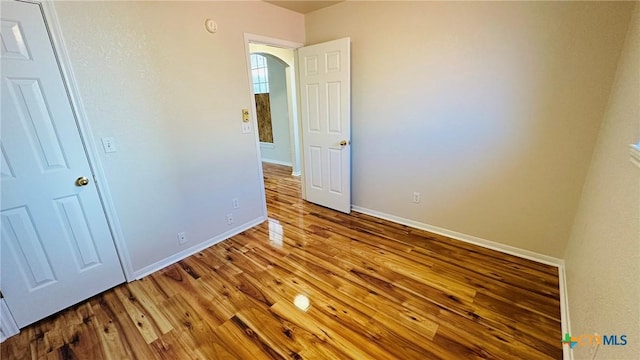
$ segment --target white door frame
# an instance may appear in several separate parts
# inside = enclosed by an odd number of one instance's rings
[[[125,277],[128,282],[135,280],[134,273],[129,254],[125,243],[121,225],[118,218],[103,168],[98,155],[98,148],[95,142],[78,89],[76,79],[72,69],[70,58],[68,54],[62,32],[54,6],[54,2],[37,0],[20,0],[20,1],[39,5],[42,10],[44,21],[50,37],[55,55],[59,65],[64,85],[65,85],[72,110],[75,116],[76,124],[84,147],[104,213],[112,236]]]
[[[256,145],[260,178],[262,186],[261,193],[263,200],[265,217],[267,216],[266,201],[263,172],[260,149],[260,144],[257,127],[257,117],[255,112],[256,106],[253,94],[253,84],[251,75],[250,50],[249,43],[259,44],[288,49],[294,50],[294,57],[295,67],[297,73],[297,58],[295,50],[304,46],[304,44],[255,34],[244,33],[245,48],[248,74],[248,80],[250,92],[250,100],[253,111],[251,118]],[[295,162],[296,158],[300,159],[300,176],[304,175],[304,162],[301,153],[302,146],[301,142],[300,123],[299,90],[297,74],[295,74],[295,81],[291,82],[292,90],[296,94],[294,99],[296,107],[294,116],[289,118],[290,124],[290,137],[299,139],[296,145],[296,141],[291,141],[291,146],[293,161]],[[302,198],[305,199],[305,185],[302,181]]]
[[[0,298],[0,343],[11,337],[21,332],[13,317],[8,307],[4,298]]]

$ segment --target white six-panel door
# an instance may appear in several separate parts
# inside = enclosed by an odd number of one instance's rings
[[[18,325],[22,327],[94,295],[124,281],[123,273],[101,204],[66,90],[47,31],[39,5],[28,3],[1,1],[1,98],[2,104],[0,138],[1,271],[0,286],[10,310]],[[89,183],[81,187],[75,179],[85,176]]]
[[[302,134],[304,165],[305,199],[311,202],[347,213],[351,211],[351,180],[350,145],[351,133],[350,122],[351,118],[350,93],[350,38],[344,38],[298,49]]]

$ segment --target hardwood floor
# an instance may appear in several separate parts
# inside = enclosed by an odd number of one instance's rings
[[[421,359],[462,359],[489,358],[512,359],[558,359],[562,356],[557,268],[525,260],[357,213],[346,215],[301,201],[299,180],[290,176],[290,168],[264,164],[269,221],[138,281],[119,286],[29,327],[1,345],[2,359]],[[304,294],[311,302],[306,312],[294,306],[293,299]]]

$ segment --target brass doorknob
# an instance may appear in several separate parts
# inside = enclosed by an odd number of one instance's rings
[[[343,147],[347,145],[349,143],[345,140],[341,140],[343,141],[340,141],[339,145]]]
[[[77,186],[85,186],[89,184],[89,179],[86,177],[82,176],[82,177],[77,178],[76,182],[75,182]]]

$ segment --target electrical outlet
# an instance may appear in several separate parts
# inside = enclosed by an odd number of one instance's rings
[[[177,234],[178,240],[178,244],[181,245],[186,243],[187,241],[186,237],[186,233],[185,232],[181,232]]]
[[[233,208],[236,209],[238,209],[240,207],[239,200],[238,198],[233,198],[235,199],[232,199]]]
[[[229,225],[233,224],[234,220],[233,215],[232,213],[228,213],[226,216],[228,226]]]
[[[419,192],[415,192],[414,191],[413,196],[412,202],[418,204],[416,203],[420,203],[421,199],[421,196]]]

